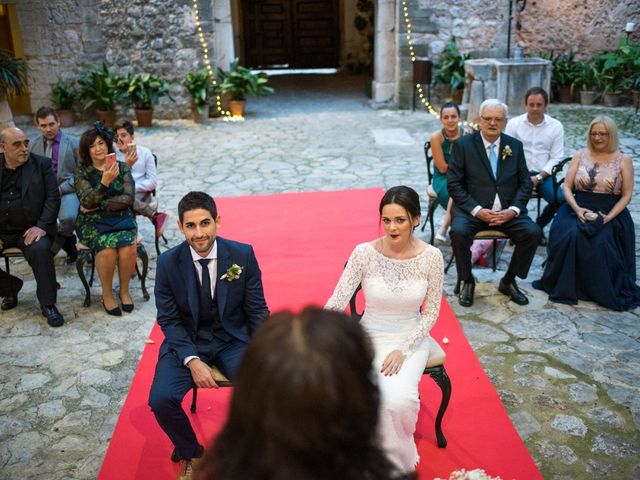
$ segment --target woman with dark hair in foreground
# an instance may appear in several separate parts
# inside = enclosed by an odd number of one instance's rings
[[[248,346],[234,381],[234,390],[228,421],[200,466],[195,469],[195,479],[236,480],[383,480],[400,478],[378,444],[377,427],[379,395],[372,369],[373,351],[361,327],[344,314],[315,308],[307,308],[298,315],[287,312],[276,313],[259,328]]]

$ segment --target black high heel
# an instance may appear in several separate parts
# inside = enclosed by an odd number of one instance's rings
[[[134,309],[134,303],[126,304],[123,302],[121,297],[119,297],[123,311],[127,313],[131,313]]]
[[[105,306],[104,301],[102,301],[102,305],[106,313],[113,316],[122,316],[122,312],[119,306],[117,306],[114,308],[110,310]]]

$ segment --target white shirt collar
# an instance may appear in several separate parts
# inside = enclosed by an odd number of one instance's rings
[[[481,131],[481,136],[485,149],[485,150],[489,150],[490,145],[495,144],[496,146],[496,153],[499,151],[500,147],[500,135],[493,143],[488,141],[487,142]]]
[[[547,122],[548,124],[548,117],[546,113],[544,114],[543,115],[543,119],[541,123],[537,124],[533,124],[533,123],[529,121],[528,116],[525,112],[524,117],[524,121],[529,125],[535,128],[535,127],[539,127],[544,126]]]
[[[189,246],[191,255],[194,262],[194,263],[198,262],[198,260],[204,259],[217,260],[217,239],[216,239],[211,250],[208,255],[204,257],[198,254],[191,246],[192,245]]]

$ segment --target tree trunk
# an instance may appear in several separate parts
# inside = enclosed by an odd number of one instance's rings
[[[0,93],[0,130],[10,127],[15,127],[15,123],[13,121],[13,116],[4,91],[2,90]]]

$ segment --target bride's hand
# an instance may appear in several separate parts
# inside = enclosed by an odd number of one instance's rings
[[[405,355],[399,350],[394,350],[387,355],[384,360],[381,368],[381,372],[386,376],[396,375],[400,370],[405,359]]]

